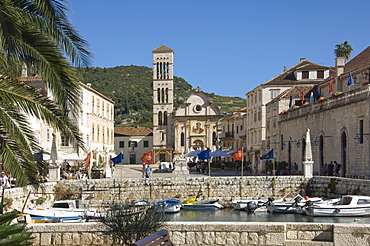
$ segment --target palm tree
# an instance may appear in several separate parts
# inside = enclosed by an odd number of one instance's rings
[[[37,183],[36,174],[44,170],[45,164],[38,160],[36,164],[33,154],[41,149],[29,124],[30,116],[42,120],[59,131],[65,136],[70,138],[77,148],[83,148],[84,146],[74,119],[77,119],[81,105],[79,85],[74,67],[89,66],[92,57],[85,40],[80,37],[70,22],[66,14],[69,10],[64,4],[65,0],[0,0],[0,128],[0,157],[6,170],[22,185]],[[52,95],[50,99],[41,94],[38,90],[29,86],[18,78],[22,66],[26,66],[41,76]]]
[[[343,42],[345,43],[337,44],[335,47],[337,48],[334,51],[336,57],[345,57],[347,61],[348,60],[353,50],[352,46],[350,45],[348,41]]]

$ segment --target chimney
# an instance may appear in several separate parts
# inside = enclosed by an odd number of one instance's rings
[[[305,61],[306,61],[306,58],[300,58],[300,62]]]
[[[346,61],[346,58],[344,57],[336,57],[335,60],[336,75],[337,77],[341,75],[343,72],[344,74],[344,69]]]

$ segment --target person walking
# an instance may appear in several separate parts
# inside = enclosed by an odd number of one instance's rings
[[[221,164],[221,175],[223,175],[226,168],[225,164],[223,161]]]

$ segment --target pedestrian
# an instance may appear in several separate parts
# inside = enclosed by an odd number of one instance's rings
[[[340,174],[341,168],[341,164],[337,163],[337,161],[334,161],[335,167],[335,172],[336,176],[342,176]]]
[[[225,164],[223,161],[221,164],[221,175],[223,175],[226,168]]]
[[[324,167],[325,172],[324,170],[324,175],[327,176],[329,172],[329,167],[327,163],[326,163]]]
[[[294,163],[293,168],[293,174],[298,174],[298,165],[295,161]]]
[[[333,163],[333,161],[331,161],[331,162],[328,166],[328,174],[329,176],[333,176],[335,167]]]
[[[201,166],[199,162],[197,162],[196,165],[196,169],[198,174],[202,173],[201,172],[200,166]]]
[[[239,172],[240,166],[238,162],[236,162],[234,166],[235,168],[235,174],[239,174]]]
[[[1,187],[6,188],[10,188],[10,185],[9,180],[6,174],[4,173],[6,172],[1,172],[0,179],[0,181]]]
[[[152,178],[152,171],[150,165],[148,164],[146,168],[146,177],[148,178]]]

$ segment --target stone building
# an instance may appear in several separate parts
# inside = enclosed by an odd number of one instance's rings
[[[246,94],[247,100],[247,108],[246,112],[247,116],[246,125],[246,140],[248,159],[252,164],[252,167],[257,169],[256,172],[262,172],[263,168],[260,162],[260,157],[265,154],[262,148],[266,139],[266,104],[284,91],[295,85],[302,84],[316,84],[323,81],[329,77],[331,68],[313,63],[303,58],[301,58],[300,62],[288,69],[284,68],[284,71],[280,74],[266,82],[262,84]]]
[[[338,176],[361,178],[370,178],[370,158],[369,154],[370,144],[369,134],[370,126],[369,118],[370,102],[369,72],[370,66],[370,46],[346,64],[345,63],[345,58],[340,57],[336,58],[336,76],[333,78],[329,78],[318,85],[320,94],[324,99],[295,110],[290,110],[279,116],[279,142],[290,144],[295,141],[303,143],[301,147],[289,153],[287,148],[282,150],[279,155],[277,160],[288,160],[290,154],[290,158],[301,162],[304,156],[305,132],[308,127],[311,131],[311,141],[315,175],[320,174],[324,165],[328,164],[332,161],[337,161],[341,166]],[[352,77],[353,84],[349,85],[349,78]]]
[[[187,152],[191,149],[202,148],[210,148],[216,144],[218,136],[217,133],[217,123],[221,116],[218,106],[213,104],[205,93],[199,88],[195,89],[194,93],[174,113],[174,84],[173,86],[174,51],[166,46],[162,45],[152,51],[153,55],[153,160],[154,163],[161,162],[171,162],[182,154]]]
[[[123,156],[123,164],[132,164],[143,163],[139,160],[143,155],[147,153],[153,149],[153,134],[152,130],[146,127],[114,127],[114,134],[115,138],[114,143],[114,148],[117,154],[122,152]]]
[[[234,112],[230,115],[220,120],[219,124],[220,124],[221,133],[219,134],[219,138],[221,142],[222,151],[227,152],[233,149],[246,148],[246,131],[245,127],[246,115],[246,107]],[[232,161],[234,159],[227,157],[229,158],[224,158],[228,161]],[[244,162],[246,162],[246,155],[244,150]]]
[[[76,119],[80,134],[85,144],[85,150],[81,149],[77,151],[74,147],[72,142],[55,129],[44,122],[33,117],[30,117],[30,125],[34,132],[40,146],[43,148],[45,161],[49,159],[52,145],[52,135],[55,134],[57,150],[58,164],[62,168],[68,164],[73,165],[79,162],[83,162],[89,152],[92,152],[93,165],[100,165],[104,167],[110,160],[110,158],[115,156],[114,147],[114,102],[110,99],[93,89],[90,84],[86,84],[80,83],[81,105],[80,117]],[[38,89],[44,95],[49,96],[47,85],[41,77],[37,76],[28,76],[25,67],[19,80],[26,83],[31,86]]]

